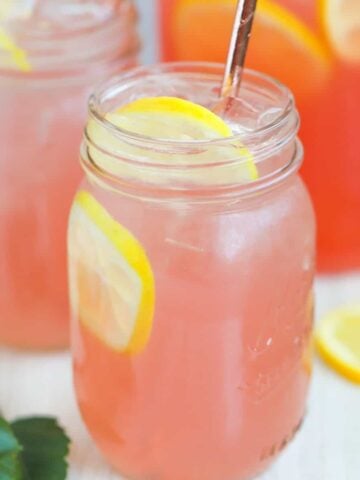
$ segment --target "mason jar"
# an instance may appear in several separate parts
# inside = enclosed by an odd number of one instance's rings
[[[210,140],[161,140],[122,129],[110,121],[108,113],[137,98],[152,96],[173,96],[210,106],[216,104],[223,71],[222,65],[198,63],[172,63],[133,70],[102,85],[90,99],[89,116],[81,149],[81,164],[85,175],[72,206],[68,236],[70,292],[72,311],[72,345],[76,393],[83,419],[104,456],[127,478],[163,480],[245,480],[265,469],[292,439],[303,421],[311,367],[310,341],[313,316],[313,292],[315,241],[315,222],[310,198],[298,173],[304,155],[297,135],[299,121],[291,92],[271,78],[251,70],[244,74],[238,110],[226,112],[235,136]],[[257,170],[257,179],[241,181],[245,166],[241,150],[249,152]]]
[[[277,78],[291,89],[295,96],[302,120],[300,137],[304,145],[307,157],[302,173],[303,177],[312,197],[317,217],[318,231],[317,239],[318,267],[323,273],[360,272],[360,163],[359,159],[360,143],[359,126],[360,86],[360,0],[259,0],[246,59],[247,65]],[[165,61],[203,60],[225,62],[237,4],[237,0],[155,0],[158,16],[161,57]],[[299,74],[299,65],[306,74]]]
[[[0,200],[0,343],[23,348],[56,348],[68,345],[69,318],[67,296],[66,261],[66,223],[72,197],[80,178],[80,170],[77,165],[78,149],[86,116],[87,98],[94,86],[104,78],[136,64],[140,41],[136,32],[136,13],[132,1],[67,0],[60,2],[45,0],[34,3],[22,0],[8,7],[6,16],[0,17],[0,26],[22,52],[28,67],[21,70],[6,51],[0,51],[0,171],[1,177]]]

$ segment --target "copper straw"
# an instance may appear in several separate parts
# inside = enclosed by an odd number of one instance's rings
[[[257,0],[238,0],[237,8],[232,35],[229,50],[222,88],[221,93],[221,98],[232,97],[237,97],[239,92],[249,40],[255,12]]]

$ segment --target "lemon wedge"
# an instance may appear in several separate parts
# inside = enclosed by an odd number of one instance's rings
[[[71,305],[74,316],[97,337],[109,347],[117,351],[132,354],[141,352],[148,343],[151,332],[154,312],[155,294],[154,278],[150,263],[144,249],[138,241],[128,230],[115,220],[110,215],[91,194],[85,191],[79,191],[71,209],[68,239],[69,251],[69,276]]]
[[[258,177],[257,169],[250,151],[244,146],[235,141],[230,145],[212,145],[207,148],[194,148],[191,156],[177,152],[171,154],[150,148],[145,149],[146,140],[140,140],[136,146],[129,143],[117,136],[106,127],[93,120],[89,122],[87,129],[88,135],[99,148],[89,148],[90,155],[96,164],[111,172],[127,177],[136,176],[136,168],[128,163],[113,162],[110,155],[106,155],[104,151],[121,156],[127,155],[131,159],[140,159],[149,163],[153,162],[168,165],[185,165],[191,159],[192,164],[197,166],[221,163],[231,160],[232,165],[203,171],[196,169],[179,169],[175,171],[162,171],[160,176],[150,169],[146,173],[148,181],[159,183],[183,181],[206,183],[220,183],[243,182],[254,180]],[[202,106],[187,100],[174,97],[149,97],[139,99],[112,112],[107,113],[105,117],[111,124],[133,134],[137,134],[155,139],[182,142],[205,141],[232,137],[233,133],[229,125],[213,112]]]
[[[339,56],[346,61],[353,62],[360,62],[360,0],[319,0],[320,4],[320,12],[321,20],[331,44]]]
[[[317,347],[319,352],[326,362],[342,375],[353,381],[360,383],[360,305],[341,308],[334,311],[325,316],[317,330],[315,337]]]

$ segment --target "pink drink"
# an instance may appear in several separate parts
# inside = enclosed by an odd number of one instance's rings
[[[242,131],[243,143],[253,151],[261,179],[245,185],[235,184],[223,169],[217,171],[216,184],[209,184],[209,166],[203,166],[203,179],[192,182],[185,170],[176,174],[176,184],[166,179],[172,175],[159,167],[160,181],[149,172],[142,173],[134,160],[133,175],[110,182],[90,160],[83,147],[83,162],[88,179],[80,187],[90,193],[109,214],[136,237],[146,252],[153,270],[156,289],[155,311],[150,339],[142,352],[133,355],[113,350],[92,333],[74,310],[73,347],[76,392],[83,417],[94,439],[106,457],[126,478],[142,480],[245,480],[263,470],[289,442],[299,427],[303,418],[311,367],[309,344],[313,310],[312,288],[314,271],[314,217],[308,194],[296,173],[301,163],[302,149],[296,140],[297,116],[285,88],[258,74],[248,72],[242,92],[243,99],[257,109],[257,119],[268,110],[278,107],[271,136],[264,130],[254,129],[252,138],[237,126],[250,122],[250,116],[231,120],[235,130]],[[216,98],[216,87],[220,82],[221,68],[190,63],[177,67],[172,65],[127,75],[120,80],[121,89],[111,86],[100,93],[92,108],[103,109],[126,103],[130,89],[132,97],[141,95],[146,85],[153,84],[153,95],[178,95],[210,106]],[[80,285],[78,266],[71,264],[71,286]],[[193,147],[188,153],[189,166],[194,159]],[[170,145],[168,145],[168,164],[172,161]],[[69,239],[74,234],[72,225]]]
[[[24,92],[10,94],[2,101],[7,92],[6,87],[0,94],[2,108],[1,113],[0,144],[6,146],[2,150],[0,158],[0,170],[3,184],[1,190],[1,218],[0,237],[1,253],[0,288],[1,292],[0,303],[1,314],[0,337],[2,342],[16,346],[48,348],[66,345],[68,340],[66,290],[66,276],[65,245],[66,220],[74,190],[80,174],[75,161],[75,153],[81,133],[81,124],[85,114],[86,93],[83,88],[58,88],[54,91],[30,91],[30,85]]]
[[[82,10],[71,10],[69,1],[63,10],[44,0],[39,2],[30,16],[15,17],[5,25],[21,47],[27,52],[33,70],[26,73],[0,67],[0,171],[1,175],[0,202],[0,343],[27,348],[53,348],[67,346],[69,336],[66,269],[66,228],[71,199],[80,178],[80,169],[76,164],[86,110],[87,98],[93,86],[105,76],[134,65],[138,46],[133,7],[122,2],[118,10],[108,10],[99,4],[88,12],[84,6]]]

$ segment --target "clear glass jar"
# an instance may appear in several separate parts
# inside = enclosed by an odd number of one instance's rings
[[[25,348],[56,348],[68,345],[68,318],[66,267],[66,223],[72,197],[80,178],[80,170],[77,165],[78,149],[86,116],[87,98],[94,86],[106,77],[136,64],[139,42],[136,30],[136,13],[132,1],[84,1],[70,0],[59,2],[44,0],[34,3],[25,0],[13,4],[0,24],[25,53],[32,70],[23,72],[7,62],[5,67],[6,52],[0,53],[0,171],[1,177],[0,206],[0,343]]]
[[[302,174],[313,199],[318,223],[318,267],[323,272],[360,271],[360,189],[359,185],[360,169],[359,153],[360,149],[360,139],[358,122],[360,99],[360,0],[259,0],[247,58],[247,65],[277,78],[291,89],[295,96],[302,120],[300,136],[308,155]],[[163,61],[193,61],[198,59],[216,62],[225,62],[237,1],[169,0],[157,0],[162,56]],[[307,74],[299,74],[299,68]]]
[[[253,126],[231,138],[200,142],[156,140],[119,129],[105,119],[105,113],[140,96],[179,96],[208,106],[216,102],[223,69],[218,64],[177,64],[137,69],[119,77],[99,89],[90,100],[90,114],[81,151],[81,163],[86,174],[72,208],[68,238],[74,370],[77,398],[85,422],[104,455],[127,478],[163,480],[244,480],[264,469],[290,441],[302,422],[311,370],[310,335],[312,326],[315,235],[315,221],[309,196],[297,173],[304,153],[297,138],[298,118],[290,91],[270,78],[247,70],[241,90],[241,121]],[[244,146],[253,154],[260,178],[243,184],[238,177],[244,164],[237,152]],[[103,132],[101,144],[94,135],[94,121]],[[212,153],[222,151],[225,161],[211,161]],[[228,118],[236,130],[240,119],[235,113]]]

